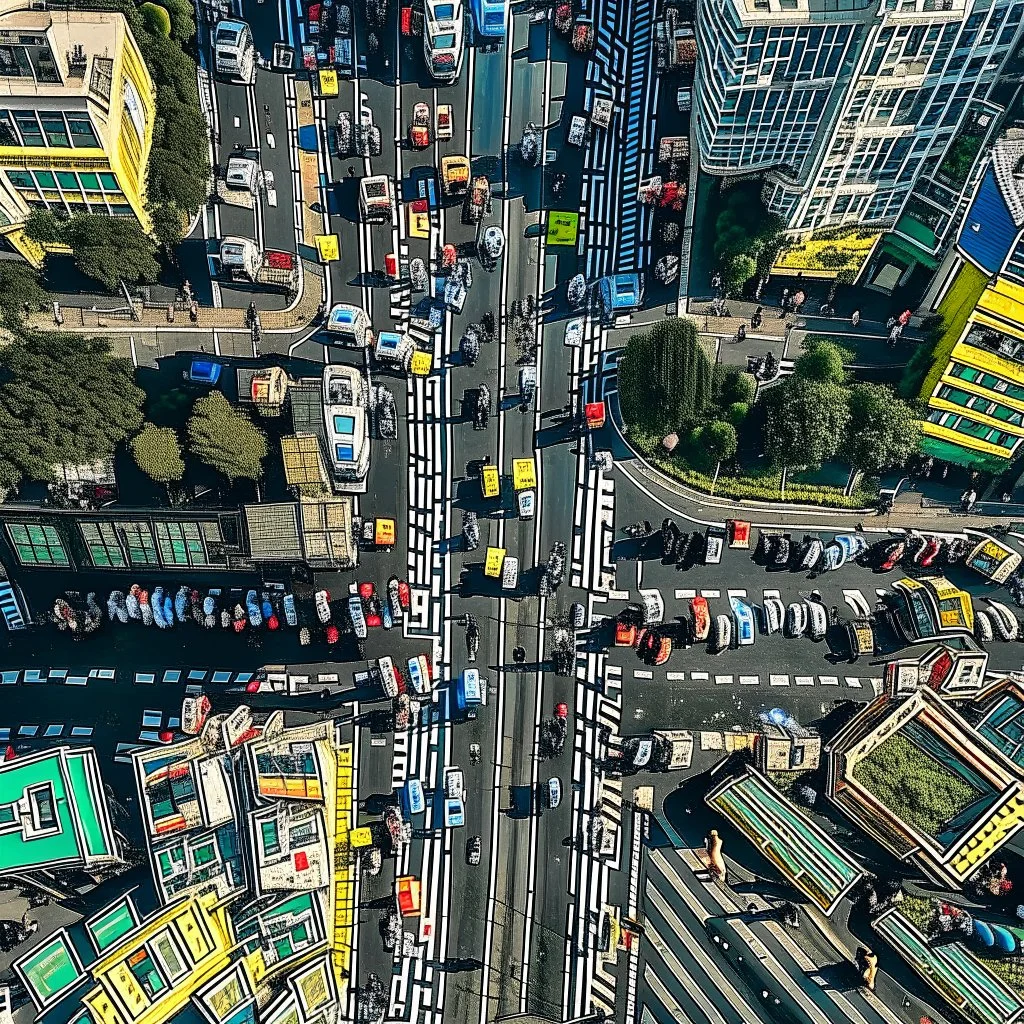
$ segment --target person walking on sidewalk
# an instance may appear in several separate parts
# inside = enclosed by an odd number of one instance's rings
[[[851,324],[854,328],[858,326],[861,318],[859,308],[852,313],[851,318]]]

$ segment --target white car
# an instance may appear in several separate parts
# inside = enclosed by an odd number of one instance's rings
[[[566,325],[564,337],[564,345],[571,347],[579,347],[582,345],[585,321],[581,316],[568,321]]]
[[[518,587],[519,564],[518,558],[513,556],[505,556],[502,568],[501,586],[505,590],[514,590]]]
[[[559,806],[561,798],[561,786],[560,781],[557,777],[553,777],[548,780],[547,787],[547,802],[549,807],[553,809]]]
[[[439,81],[452,82],[457,78],[462,65],[464,44],[463,35],[464,12],[460,0],[426,0],[424,7],[423,43],[425,60],[430,74]]]
[[[444,803],[444,822],[446,827],[462,827],[465,823],[465,811],[464,804],[461,798],[447,798]]]
[[[655,625],[664,622],[664,602],[659,590],[655,589],[641,589],[639,592],[643,602],[643,625]]]
[[[451,799],[461,799],[464,792],[464,773],[460,767],[454,766],[445,770],[444,781],[445,796]]]

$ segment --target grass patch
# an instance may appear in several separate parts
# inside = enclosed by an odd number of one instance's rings
[[[925,377],[919,392],[920,397],[927,400],[933,392],[949,362],[952,351],[962,335],[970,316],[984,292],[989,280],[985,274],[969,262],[965,262],[952,285],[938,307],[937,313],[946,327],[932,354],[932,367]]]
[[[658,437],[635,428],[629,431],[629,441],[644,458],[658,469],[696,491],[726,498],[814,505],[833,508],[857,510],[871,506],[877,498],[877,491],[859,487],[852,495],[846,495],[843,489],[815,484],[787,483],[784,494],[781,487],[781,473],[770,471],[732,475],[722,473],[715,482],[713,475],[693,468],[675,454],[669,455],[663,448]]]
[[[930,935],[931,923],[935,915],[935,910],[933,902],[927,898],[910,894],[904,892],[904,897],[899,906],[899,910],[920,932],[926,936]]]
[[[782,273],[809,272],[816,278],[834,278],[844,271],[855,275],[859,273],[881,232],[854,228],[839,232],[831,231],[813,234],[809,239],[784,250],[776,260],[773,271]]]
[[[980,795],[977,790],[937,761],[897,731],[877,747],[855,767],[853,777],[902,820],[934,838],[938,836],[944,825],[976,800]]]

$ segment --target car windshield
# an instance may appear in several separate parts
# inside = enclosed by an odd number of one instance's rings
[[[454,47],[455,43],[455,37],[454,33],[444,33],[433,36],[433,47],[436,49],[450,49]]]
[[[437,21],[450,21],[454,19],[454,5],[450,4],[439,4],[434,7],[434,14]]]

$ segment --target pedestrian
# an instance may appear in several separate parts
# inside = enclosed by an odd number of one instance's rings
[[[1002,495],[1002,502],[1007,505],[1011,500],[1012,496],[1010,492],[1004,492]]]
[[[751,327],[756,330],[761,326],[762,320],[763,306],[758,305],[755,311],[751,317]]]
[[[355,169],[353,165],[349,165],[348,169],[348,173],[349,177],[355,177],[356,173]]]
[[[858,326],[861,318],[859,308],[852,313],[851,318],[851,324],[854,328]]]
[[[742,324],[738,327],[737,336],[737,342],[740,343],[744,342],[746,337],[746,326]]]
[[[897,318],[891,315],[886,322],[886,330],[890,332],[897,322]]]
[[[785,306],[789,295],[789,288],[785,287],[782,291],[781,296],[781,305]]]

